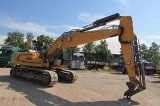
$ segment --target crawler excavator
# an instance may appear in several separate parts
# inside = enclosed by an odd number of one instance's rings
[[[22,52],[14,53],[13,56],[13,64],[15,65],[10,71],[10,76],[18,78],[23,79],[31,80],[33,82],[37,82],[46,86],[52,86],[60,79],[69,83],[76,81],[77,77],[78,76],[74,73],[70,71],[60,67],[61,66],[59,57],[62,53],[64,49],[83,44],[99,40],[113,37],[118,36],[119,43],[120,43],[126,66],[129,79],[129,81],[125,84],[128,86],[128,90],[123,95],[128,97],[126,98],[131,98],[131,96],[142,91],[146,88],[144,71],[142,67],[141,60],[142,60],[140,52],[140,45],[138,40],[136,36],[133,31],[132,18],[131,16],[122,16],[118,13],[112,15],[95,21],[91,24],[86,26],[81,29],[74,29],[70,31],[66,32],[65,32],[55,40],[53,44],[44,52],[38,52],[40,51],[32,52]],[[108,23],[115,21],[115,20],[119,20],[119,25],[108,25]]]

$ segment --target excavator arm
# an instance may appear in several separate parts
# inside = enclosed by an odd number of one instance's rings
[[[121,16],[117,13],[108,17],[98,20],[94,22],[90,25],[89,26],[85,26],[85,28],[80,30],[81,29],[77,29],[67,32],[63,33],[54,43],[46,52],[45,57],[49,59],[50,58],[56,58],[57,55],[55,55],[60,53],[58,52],[64,49],[83,44],[107,38],[109,38],[117,36],[119,37],[118,39],[121,45],[121,47],[125,62],[127,68],[128,76],[130,81],[126,83],[128,87],[128,90],[123,94],[129,98],[133,95],[145,89],[146,88],[145,81],[145,77],[141,62],[141,55],[139,54],[140,49],[138,43],[137,38],[133,31],[132,17],[128,16]],[[121,23],[117,26],[106,26],[104,25],[114,20],[119,20],[120,22]],[[136,77],[137,75],[139,76],[139,80],[138,81]],[[100,29],[96,30],[97,27],[101,27]]]

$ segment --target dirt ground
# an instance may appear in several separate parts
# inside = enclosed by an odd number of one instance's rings
[[[127,90],[126,81],[128,81],[128,76],[117,72],[112,72],[112,73],[101,71],[102,72],[92,71],[76,71],[77,75],[78,75],[78,79],[75,83],[71,84],[62,83],[58,83],[53,87],[44,87],[26,81],[22,81],[17,79],[11,78],[9,75],[9,68],[0,68],[0,106],[160,106],[160,80],[159,75],[150,76],[146,76],[146,79],[147,89],[135,95],[131,98],[131,100],[126,99],[123,95],[126,90]]]

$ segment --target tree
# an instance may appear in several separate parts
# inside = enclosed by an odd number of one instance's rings
[[[11,45],[12,46],[21,47],[22,44],[23,46],[24,40],[24,34],[16,31],[17,32],[9,32],[7,35],[9,36],[5,39],[5,43],[3,44]]]
[[[21,49],[21,50],[28,51],[30,48],[30,46],[27,41],[23,43],[19,46]]]
[[[37,41],[35,45],[37,47],[44,47],[44,49],[46,49],[50,46],[49,45],[53,43],[53,38],[49,37],[50,36],[41,35],[37,37]]]
[[[143,59],[147,59],[148,48],[146,44],[145,46],[144,42],[142,45],[141,43],[141,49],[142,57]]]
[[[151,47],[149,47],[149,53],[147,54],[149,54],[148,58],[151,58],[151,62],[153,62],[156,67],[159,63],[160,65],[160,45],[159,45],[154,42],[153,41]]]
[[[32,34],[33,33],[28,32],[26,37],[27,41],[25,43],[24,38],[25,38],[23,33],[21,33],[16,31],[14,32],[10,32],[9,31],[8,36],[5,40],[5,43],[3,44],[11,45],[12,46],[19,47],[23,50],[27,50],[31,49],[31,43],[34,37]]]
[[[144,60],[146,60],[150,62],[154,62],[153,63],[155,67],[160,64],[160,45],[159,45],[154,42],[152,42],[151,46],[149,48],[144,44],[141,45],[142,52],[141,50],[142,54],[142,56]]]
[[[75,53],[76,53],[80,51],[80,48],[76,46],[72,47],[71,46],[72,54]]]
[[[34,38],[33,34],[30,32],[26,33],[27,37],[26,35],[27,42],[26,42],[30,49],[31,49],[33,45],[32,46],[32,41]]]
[[[96,45],[95,42],[91,42],[86,44],[85,44],[83,48],[83,51],[86,52],[94,52],[94,49]]]
[[[113,58],[113,55],[112,55],[110,50],[108,49],[108,45],[106,41],[107,40],[101,40],[100,43],[101,44],[99,44],[95,47],[96,53],[101,61],[108,62]]]
[[[91,42],[86,44],[85,44],[83,48],[84,54],[85,52],[85,56],[89,61],[92,57],[91,53],[92,55],[95,51],[95,46],[96,46],[95,42]]]

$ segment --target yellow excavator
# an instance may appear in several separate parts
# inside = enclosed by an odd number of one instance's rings
[[[128,90],[123,95],[128,97],[126,98],[131,98],[131,96],[137,93],[146,89],[145,79],[145,75],[144,71],[142,67],[141,60],[142,60],[140,52],[140,45],[138,40],[136,36],[133,31],[132,18],[131,16],[122,16],[118,13],[112,15],[95,21],[91,24],[86,26],[81,29],[74,29],[70,31],[66,32],[65,32],[55,40],[53,44],[44,52],[35,51],[33,52],[22,52],[14,53],[13,56],[13,64],[15,65],[10,71],[10,76],[18,78],[30,80],[33,82],[39,83],[46,86],[52,86],[59,80],[66,81],[64,82],[72,83],[77,80],[77,75],[74,73],[64,68],[61,68],[61,61],[59,58],[62,53],[63,53],[63,49],[65,49],[79,45],[99,40],[113,37],[117,36],[119,37],[118,39],[120,43],[126,66],[129,79],[129,81],[125,84],[128,86]],[[115,21],[115,20],[119,20],[119,25],[108,25],[108,23]]]

